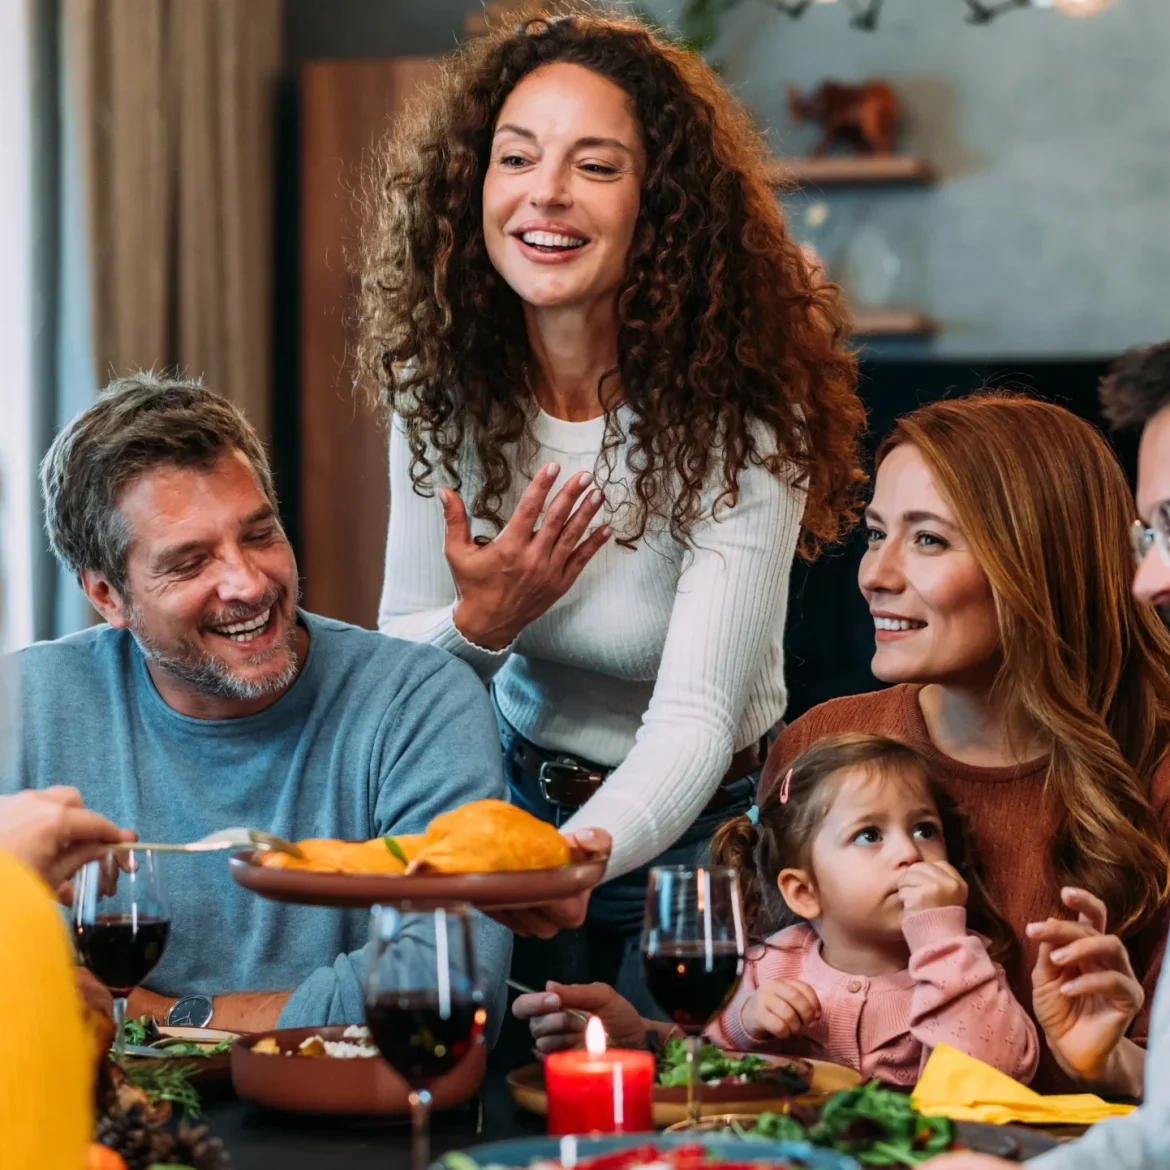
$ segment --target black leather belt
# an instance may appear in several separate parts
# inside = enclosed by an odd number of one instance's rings
[[[541,793],[550,805],[559,809],[579,809],[600,789],[612,770],[565,754],[544,751],[516,733],[512,745],[512,753],[515,761],[530,780],[534,779]],[[717,789],[705,807],[704,812],[716,807],[726,799],[725,788],[760,768],[766,758],[768,741],[764,738],[735,753]]]

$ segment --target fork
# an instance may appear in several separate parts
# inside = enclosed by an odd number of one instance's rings
[[[508,977],[505,981],[507,986],[522,994],[539,994],[536,990]],[[564,1013],[583,1025],[588,1024],[589,1015],[576,1009],[563,1007]]]
[[[111,846],[113,852],[125,852],[148,850],[158,853],[193,853],[218,851],[251,847],[276,852],[283,852],[299,858],[304,855],[296,844],[260,830],[237,827],[216,831],[194,842],[180,844],[176,843],[122,842]]]

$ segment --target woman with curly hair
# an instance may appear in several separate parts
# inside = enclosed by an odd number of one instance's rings
[[[583,841],[613,839],[605,886],[594,892],[576,971],[613,978],[640,925],[647,862],[690,860],[722,819],[750,805],[764,737],[785,711],[782,641],[790,560],[836,539],[851,518],[859,480],[855,441],[864,422],[838,289],[818,282],[785,227],[769,184],[765,154],[748,118],[701,60],[626,18],[587,14],[537,19],[486,38],[452,59],[379,155],[363,249],[362,354],[391,415],[391,516],[379,626],[386,634],[433,643],[463,658],[492,686],[514,800]],[[517,933],[547,936],[585,919],[587,898],[510,918]]]

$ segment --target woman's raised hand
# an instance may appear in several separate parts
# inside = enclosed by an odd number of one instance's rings
[[[1063,1070],[1082,1083],[1117,1087],[1118,1077],[1113,1070],[1127,1030],[1144,1003],[1144,994],[1122,941],[1115,935],[1105,933],[1107,913],[1102,901],[1082,889],[1065,888],[1060,896],[1064,905],[1078,914],[1077,921],[1052,918],[1027,926],[1028,937],[1041,943],[1032,976],[1034,1012],[1049,1046]]]
[[[527,625],[547,611],[570,588],[584,567],[608,539],[612,530],[605,524],[588,533],[588,527],[605,500],[601,491],[595,489],[582,499],[593,478],[587,471],[571,478],[558,492],[541,521],[541,511],[561,468],[554,462],[543,467],[524,492],[512,518],[490,544],[477,545],[472,538],[466,510],[460,496],[449,489],[439,490],[446,523],[445,552],[459,597],[453,616],[456,628],[470,642],[488,650],[501,650],[508,646]]]

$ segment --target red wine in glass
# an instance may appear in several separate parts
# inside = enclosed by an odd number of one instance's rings
[[[724,1008],[738,986],[743,971],[743,954],[734,942],[713,942],[710,946],[697,942],[680,942],[661,945],[645,954],[643,960],[646,985],[652,997],[672,1021],[687,1031],[700,1031]]]
[[[125,997],[146,978],[162,957],[170,927],[169,920],[153,917],[140,918],[127,914],[100,914],[92,922],[79,924],[77,928],[77,949],[83,964],[115,995]]]
[[[454,1069],[476,1044],[481,1036],[485,1017],[481,994],[452,1000],[444,1006],[433,992],[385,993],[366,1006],[366,1020],[374,1040],[384,1058],[413,1089],[425,1088]]]
[[[480,1041],[487,1018],[475,963],[470,908],[462,905],[417,910],[405,904],[400,907],[373,907],[364,992],[367,1025],[384,1059],[409,1084],[412,1125],[411,1170],[429,1170],[429,1121],[432,1083],[453,1070]]]
[[[643,970],[648,990],[661,1009],[687,1033],[688,1117],[693,1123],[699,1121],[700,1107],[697,1090],[697,1051],[701,1031],[731,999],[742,975],[745,940],[742,905],[736,870],[722,867],[652,867],[648,880],[642,939]]]
[[[74,880],[73,919],[76,945],[81,961],[114,995],[114,1054],[119,1062],[125,1056],[125,1022],[126,1000],[131,991],[145,979],[161,959],[170,932],[170,917],[155,856],[149,849],[133,849],[109,852],[103,859],[84,865]]]

